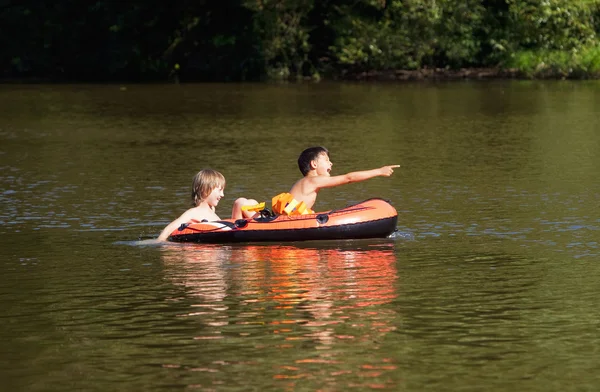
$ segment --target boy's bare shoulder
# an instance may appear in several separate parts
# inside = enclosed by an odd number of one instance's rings
[[[178,219],[180,221],[187,221],[191,219],[194,219],[194,216],[199,215],[197,208],[199,207],[193,207],[187,210],[183,213],[181,215]]]
[[[302,192],[303,193],[310,192],[310,189],[315,187],[315,185],[318,181],[314,180],[319,176],[306,176],[301,178],[295,182],[291,189],[294,190],[298,190]]]

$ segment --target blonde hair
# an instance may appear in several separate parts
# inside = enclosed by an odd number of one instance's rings
[[[213,190],[218,187],[225,188],[226,182],[225,177],[220,172],[210,169],[203,169],[196,174],[193,180],[191,197],[193,206],[198,206],[204,199],[208,197]]]

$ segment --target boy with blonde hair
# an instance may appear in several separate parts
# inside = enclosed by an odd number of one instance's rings
[[[214,221],[221,220],[214,210],[223,196],[226,183],[224,176],[220,172],[210,169],[203,169],[194,176],[191,195],[192,203],[193,207],[189,209],[163,229],[158,238],[159,242],[167,239],[172,232],[183,224],[194,220],[199,222],[203,220]],[[257,205],[256,200],[243,198],[239,198],[234,201],[232,212],[232,219],[248,218],[256,213],[252,211],[244,211],[241,207],[246,206]]]

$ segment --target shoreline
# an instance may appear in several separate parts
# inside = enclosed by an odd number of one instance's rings
[[[514,69],[508,70],[496,68],[465,68],[457,69],[435,68],[424,68],[416,70],[403,70],[369,71],[347,73],[341,80],[362,81],[441,81],[464,80],[482,80],[503,79],[507,80],[514,79],[531,79],[522,77],[522,73]],[[552,80],[557,78],[548,78]]]
[[[527,80],[531,81],[556,80],[596,80],[600,79],[600,73],[590,72],[585,73],[579,72],[574,72],[571,68],[568,74],[559,70],[540,70],[540,72],[529,74],[522,70],[514,68],[509,69],[476,67],[472,68],[449,69],[443,68],[426,68],[415,70],[392,70],[378,71],[348,72],[342,75],[339,80],[354,81],[379,82],[410,81],[447,81],[470,80]]]
[[[402,69],[392,70],[346,71],[339,74],[315,79],[309,76],[302,78],[300,82],[354,81],[365,82],[391,82],[416,81],[426,82],[430,81],[487,80],[595,80],[600,79],[600,75],[593,74],[572,76],[559,74],[543,74],[528,76],[518,69],[508,69],[475,67],[471,68],[450,69],[442,68],[426,68],[415,70],[408,70]],[[23,78],[12,78],[0,78],[0,85],[17,84],[150,84],[180,84],[168,79],[162,80],[153,79],[145,81],[107,80],[80,80],[56,79],[39,77]],[[186,81],[181,81],[182,84],[191,83],[246,83],[293,82],[293,80],[265,80],[226,82],[214,81],[200,81],[191,79]]]

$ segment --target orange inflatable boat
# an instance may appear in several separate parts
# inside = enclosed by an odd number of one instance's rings
[[[322,212],[288,216],[284,215],[275,215],[267,210],[263,210],[253,218],[247,219],[212,221],[194,221],[183,224],[171,233],[167,240],[175,242],[218,243],[254,242],[271,242],[378,238],[385,238],[395,231],[398,217],[396,209],[387,201],[379,198],[374,198],[339,209]]]

